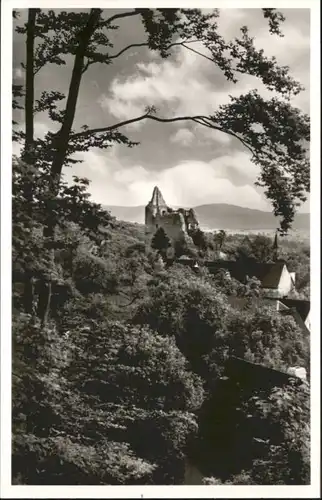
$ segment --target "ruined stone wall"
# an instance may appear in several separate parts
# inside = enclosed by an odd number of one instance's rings
[[[145,212],[145,216],[146,234],[148,234],[152,237],[158,228],[162,227],[173,244],[180,239],[189,239],[188,233],[189,231],[198,227],[198,222],[192,208],[188,210],[184,209],[173,210],[167,206],[159,189],[156,186],[153,191],[152,198],[146,207]]]
[[[182,214],[178,212],[171,212],[173,213],[168,213],[160,215],[155,218],[155,231],[158,227],[162,227],[165,231],[167,235],[172,241],[176,241],[186,236],[186,226],[184,218]]]

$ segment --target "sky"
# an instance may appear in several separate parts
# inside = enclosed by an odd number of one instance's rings
[[[238,140],[218,131],[214,131],[190,122],[164,124],[148,121],[141,122],[121,129],[132,141],[139,141],[140,145],[130,149],[122,145],[116,145],[106,151],[95,150],[77,155],[84,162],[63,171],[68,182],[75,175],[87,177],[91,182],[89,189],[94,200],[105,205],[136,206],[145,204],[150,200],[155,184],[160,188],[168,205],[191,207],[211,203],[227,203],[262,210],[272,210],[261,189],[253,186],[259,172],[258,167],[251,163],[249,154]],[[94,65],[83,75],[74,126],[75,131],[84,123],[91,127],[102,127],[143,114],[147,105],[155,105],[158,109],[158,115],[164,117],[177,115],[210,114],[221,104],[229,102],[229,95],[238,95],[256,87],[263,96],[270,94],[256,78],[240,75],[238,85],[228,82],[213,63],[181,47],[176,47],[169,59],[163,59],[156,53],[142,47],[124,53],[110,65]],[[289,66],[292,75],[304,85],[306,90],[293,99],[293,104],[309,114],[310,38],[309,9],[281,9],[287,20],[283,24],[283,38],[269,34],[267,23],[259,9],[222,9],[218,23],[220,33],[229,39],[238,36],[240,27],[244,25],[248,26],[257,46],[263,49],[268,56],[275,56],[280,64]],[[37,75],[35,85],[37,97],[45,89],[67,92],[73,63],[72,57],[67,57],[65,66],[46,65]],[[119,29],[113,33],[113,54],[130,44],[145,41],[144,31],[138,17],[119,19]],[[13,47],[13,78],[15,84],[23,84],[25,76],[20,64],[24,60],[25,42],[24,37],[14,32]],[[35,118],[35,133],[42,137],[52,125],[45,114],[37,114]],[[307,201],[299,211],[309,212],[309,206]],[[107,9],[106,16],[114,14],[117,10]],[[21,12],[19,24],[23,23],[25,12]],[[23,115],[21,111],[16,120],[23,122]],[[195,47],[207,54],[206,48]]]

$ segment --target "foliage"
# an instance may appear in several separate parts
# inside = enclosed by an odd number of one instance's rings
[[[243,404],[243,412],[252,415],[254,431],[266,445],[260,458],[254,460],[251,475],[256,484],[268,484],[272,485],[281,484],[310,484],[310,417],[309,392],[308,387],[305,383],[301,386],[291,384],[283,388],[274,388],[268,396],[263,398],[252,397]]]
[[[24,283],[23,288],[25,312],[33,314],[34,303],[36,302],[36,290],[35,285],[43,280],[50,280],[55,286],[64,282],[67,268],[68,278],[71,274],[78,246],[86,241],[99,242],[102,237],[100,228],[110,224],[112,219],[109,213],[103,210],[99,204],[91,202],[87,191],[88,180],[74,177],[74,184],[70,186],[61,179],[58,185],[58,192],[56,197],[52,197],[49,187],[50,183],[50,175],[47,168],[36,168],[14,157],[13,164],[12,198],[13,212],[12,222],[13,228],[13,283]],[[43,231],[48,221],[48,213],[55,222],[55,233],[43,235]],[[38,306],[39,311],[41,302],[39,291]],[[75,232],[75,223],[80,230]],[[26,186],[33,187],[26,191]]]
[[[255,290],[250,283],[234,291],[246,300],[244,308],[230,307],[224,294],[225,290],[215,278],[214,282],[207,276],[196,275],[189,270],[184,271],[173,266],[170,272],[149,287],[149,297],[141,302],[133,319],[134,323],[147,324],[153,329],[166,336],[174,336],[180,349],[190,362],[193,369],[209,382],[214,380],[221,373],[228,355],[234,355],[278,369],[286,370],[290,366],[300,365],[308,368],[309,358],[309,342],[292,318],[281,315],[270,308],[264,308],[258,295],[257,307],[254,301],[258,290],[258,282],[254,282]]]
[[[80,383],[84,390],[90,391],[90,386],[95,382],[94,390],[101,400],[121,404],[127,404],[149,409],[159,408],[165,410],[175,409],[180,410],[192,410],[199,406],[202,400],[202,389],[197,386],[198,378],[192,374],[186,373],[185,360],[176,347],[174,343],[155,334],[151,331],[143,328],[130,327],[120,323],[110,324],[106,323],[93,337],[90,332],[84,332],[77,341],[79,346],[74,358],[70,380]],[[163,365],[162,359],[166,360]]]
[[[167,250],[171,245],[170,241],[166,233],[162,227],[159,227],[155,233],[152,239],[151,243],[151,247],[159,252],[161,256],[165,256]]]
[[[116,269],[109,265],[109,262],[97,256],[87,253],[79,254],[75,259],[73,265],[72,277],[76,287],[81,293],[86,295],[92,293],[111,293],[116,290],[117,282]]]
[[[236,250],[236,259],[240,260],[244,260],[251,259],[257,262],[261,263],[268,262],[272,262],[274,257],[273,252],[273,243],[271,239],[267,236],[262,234],[258,234],[251,238],[248,236],[246,236]]]
[[[257,308],[234,311],[227,320],[226,328],[228,341],[231,349],[231,354],[248,360],[253,362],[284,371],[291,366],[304,366],[308,371],[309,361],[309,339],[303,336],[303,332],[297,325],[292,317],[287,317],[282,315],[268,307],[262,307],[259,301]]]
[[[290,236],[278,238],[278,242],[277,257],[285,261],[290,272],[296,272],[296,286],[297,294],[296,298],[310,299],[310,254],[309,241],[305,239],[300,239],[298,235]],[[232,234],[227,236],[225,246],[225,250],[232,259],[237,259],[246,261],[252,259],[258,262],[268,262],[272,260],[273,256],[273,239],[263,234],[253,235],[249,234],[246,236],[238,234]]]
[[[224,244],[227,237],[227,235],[225,231],[223,230],[219,230],[218,232],[216,231],[213,236],[216,249],[217,250],[221,250]]]
[[[226,295],[233,297],[246,298],[252,299],[253,298],[262,298],[261,282],[257,278],[253,277],[248,279],[246,283],[241,283],[237,280],[229,275],[225,269],[219,269],[216,273],[212,275],[211,282],[217,287]]]
[[[200,379],[186,369],[186,362],[174,344],[145,329],[132,327],[119,323],[101,323],[93,336],[92,330],[96,325],[78,327],[58,335],[56,330],[41,330],[36,326],[28,326],[28,319],[17,315],[14,328],[15,339],[14,386],[14,421],[15,435],[13,449],[13,468],[14,480],[21,484],[134,484],[160,482],[167,475],[174,484],[181,481],[183,451],[187,441],[197,430],[195,418],[190,412],[202,405],[203,391]],[[151,431],[154,445],[152,449],[146,437]],[[27,365],[31,355],[35,361],[31,366]],[[30,349],[36,349],[32,355]]]
[[[174,246],[174,254],[176,258],[179,258],[184,255],[189,257],[192,258],[197,259],[198,257],[198,252],[193,242],[190,238],[183,237],[175,241]]]
[[[202,251],[206,251],[209,246],[210,248],[210,242],[207,238],[207,235],[202,231],[199,228],[192,232],[190,236],[191,236],[194,244],[196,246]]]

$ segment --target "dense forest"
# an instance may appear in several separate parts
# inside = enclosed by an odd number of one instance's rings
[[[198,273],[176,261],[166,266],[166,259],[188,254],[201,261],[213,259],[218,248],[235,259],[241,256],[268,262],[272,243],[266,236],[239,236],[196,232],[192,242],[172,247],[165,233],[157,232],[152,241],[146,237],[144,227],[116,220],[90,197],[89,180],[75,176],[72,184],[65,183],[61,170],[76,163],[72,154],[95,147],[106,148],[117,142],[130,147],[136,146],[113,125],[102,130],[75,132],[72,128],[81,76],[92,63],[110,64],[113,57],[99,53],[98,46],[108,44],[109,29],[118,29],[112,23],[125,16],[141,16],[147,36],[147,46],[165,58],[173,37],[180,36],[188,43],[191,36],[205,41],[214,59],[229,80],[235,78],[230,58],[225,59],[226,49],[237,59],[242,51],[249,55],[238,69],[255,75],[283,94],[301,90],[284,69],[255,49],[245,28],[242,39],[227,45],[217,37],[212,17],[196,9],[179,13],[180,9],[137,9],[108,18],[99,8],[87,13],[69,13],[29,9],[27,22],[16,30],[26,38],[26,88],[14,86],[14,108],[25,110],[25,130],[14,129],[14,139],[21,144],[21,156],[13,158],[12,210],[13,350],[13,433],[12,466],[13,483],[31,485],[184,484],[187,458],[202,471],[205,484],[310,484],[309,433],[309,383],[243,395],[223,413],[223,402],[231,397],[222,382],[227,361],[232,355],[285,373],[289,366],[301,365],[309,371],[310,360],[309,341],[292,318],[253,304],[253,298],[261,295],[260,284],[254,279],[245,284],[226,279],[222,272],[212,276],[202,265]],[[281,234],[288,233],[297,205],[308,185],[305,152],[300,141],[308,139],[308,118],[284,101],[265,102],[254,92],[221,108],[215,116],[198,118],[200,126],[219,127],[231,134],[236,134],[255,151],[254,161],[262,167],[262,179],[277,216],[281,216]],[[34,77],[47,63],[60,65],[67,52],[74,60],[71,84],[64,111],[55,106],[66,96],[45,90],[35,102]],[[298,277],[298,297],[309,298],[309,249],[306,243],[294,241],[280,237],[280,253]],[[49,131],[44,139],[34,138],[33,118],[36,111],[45,112],[62,127],[56,135]],[[282,134],[276,122],[265,123],[266,135],[251,131],[250,124],[260,117],[255,112],[259,104],[265,121],[272,112],[279,106],[281,124],[288,120],[288,131]],[[278,34],[282,17],[272,9],[263,9],[271,32]],[[229,295],[249,298],[243,309],[233,309],[227,299]],[[149,110],[139,119],[158,119],[155,110]],[[213,422],[211,448],[209,452],[209,413]],[[273,169],[277,158],[288,174]],[[237,444],[245,452],[235,459]],[[206,465],[200,457],[212,454]]]

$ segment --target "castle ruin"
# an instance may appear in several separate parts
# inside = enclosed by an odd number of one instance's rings
[[[161,192],[158,187],[155,187],[153,191],[152,197],[145,209],[145,219],[146,233],[153,235],[159,227],[163,228],[167,235],[173,243],[179,240],[188,239],[190,233],[199,227],[198,221],[193,209],[186,209],[180,208],[175,210],[167,206]]]

